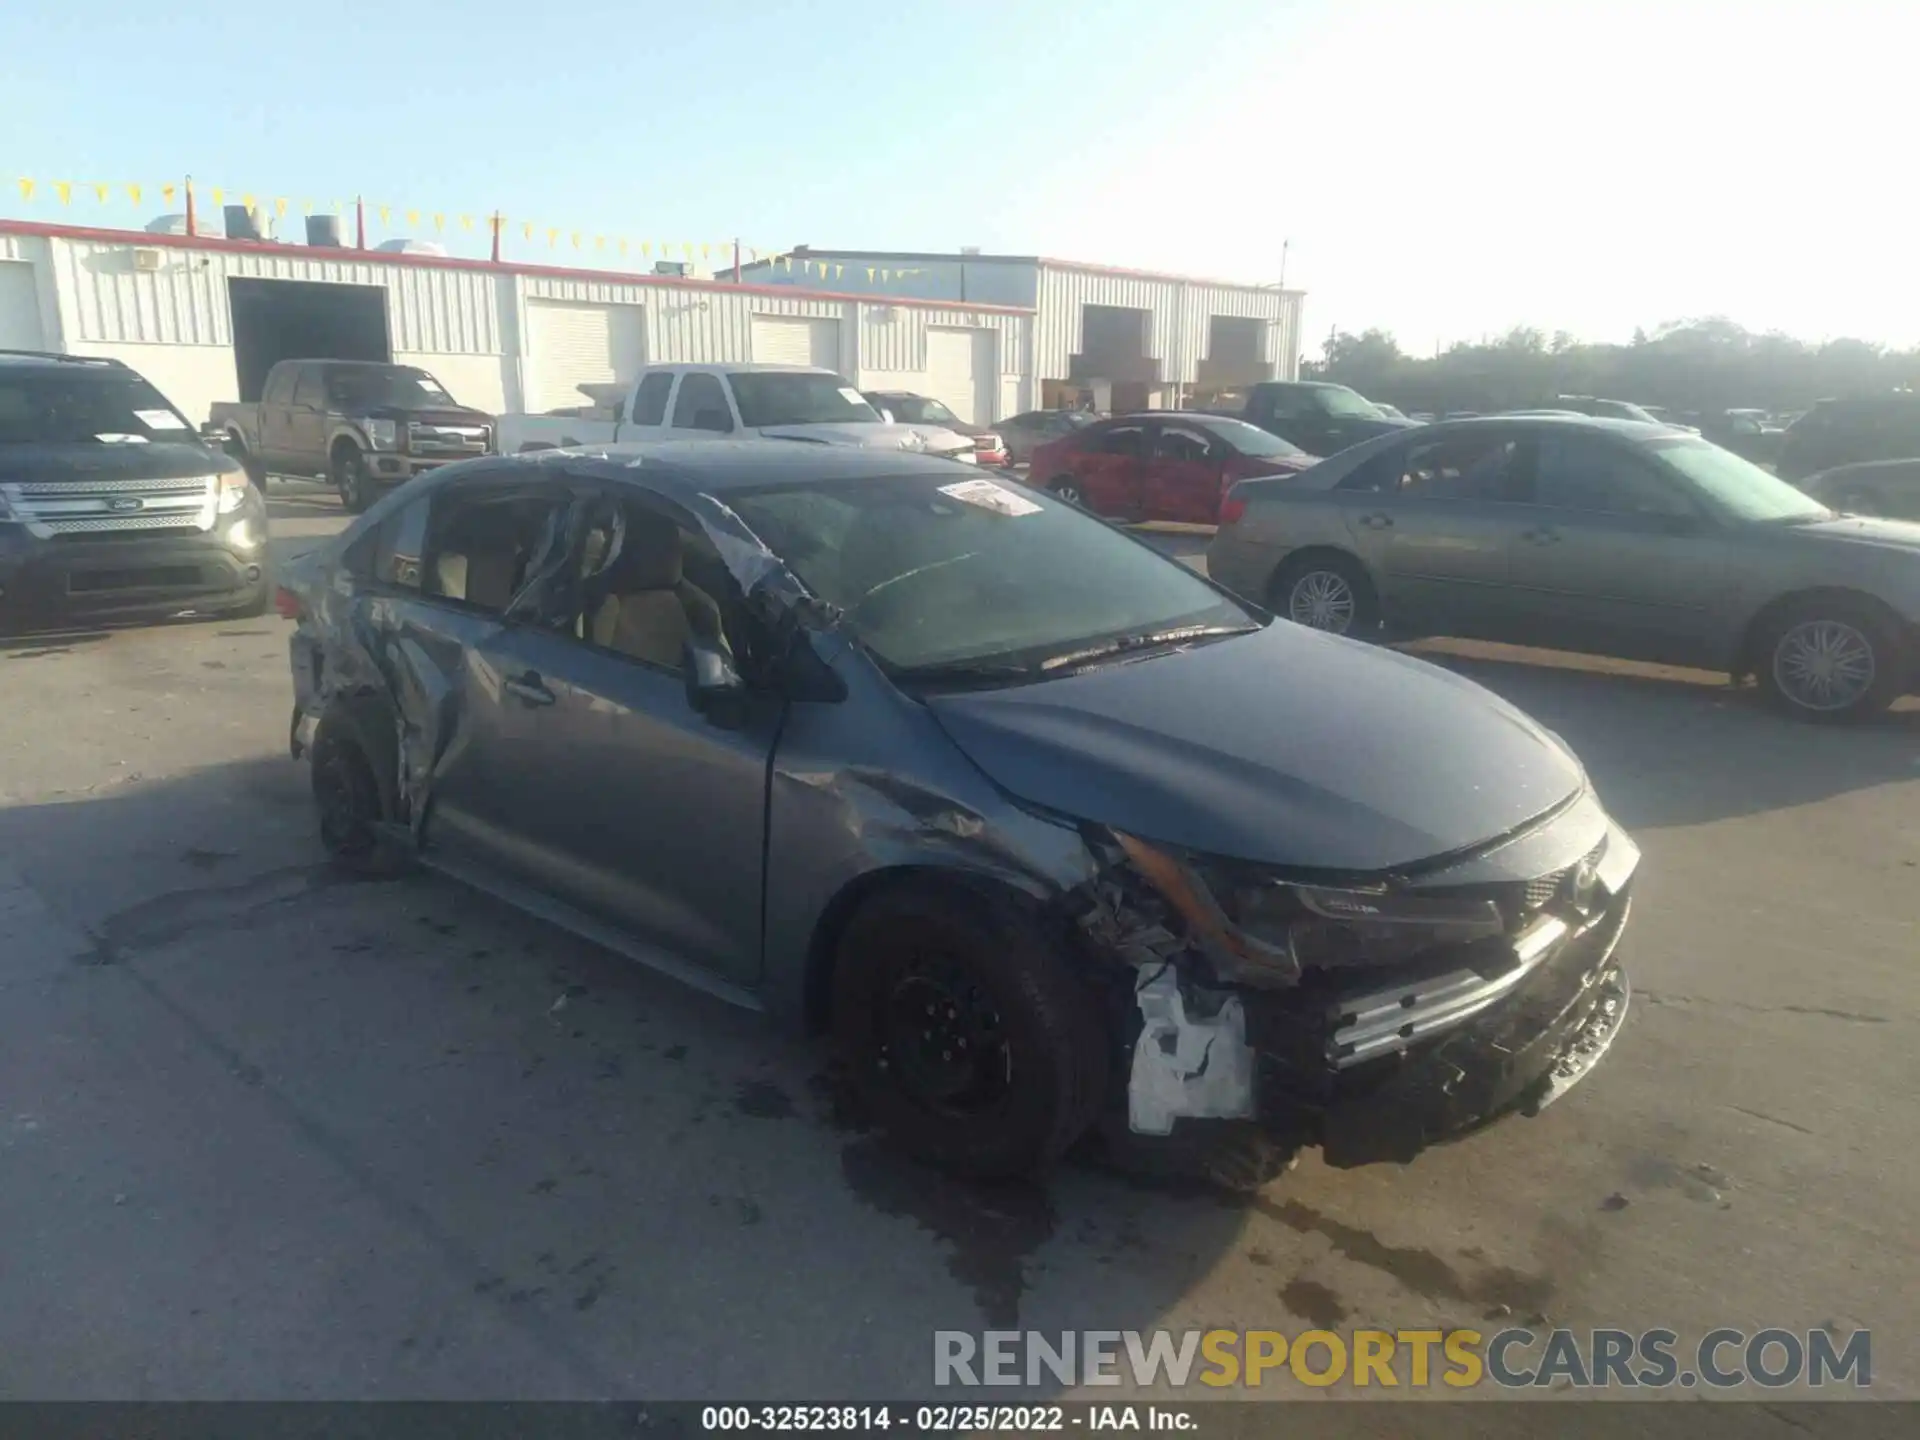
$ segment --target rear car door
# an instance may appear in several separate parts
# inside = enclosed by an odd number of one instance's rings
[[[1147,424],[1121,421],[1096,426],[1069,440],[1070,471],[1086,508],[1100,515],[1134,519],[1144,508],[1144,473],[1147,454]]]
[[[513,620],[475,645],[475,666],[494,679],[490,712],[473,733],[497,790],[493,813],[515,874],[592,921],[611,925],[676,961],[743,987],[758,980],[767,766],[782,705],[772,688],[755,691],[739,728],[719,729],[689,703],[681,645],[695,633],[726,645],[750,674],[760,653],[743,598],[704,533],[655,497],[625,486],[594,490],[574,516],[572,550],[543,595],[522,593]]]
[[[619,427],[619,438],[623,440],[661,439],[665,427],[669,404],[676,377],[674,371],[648,371],[641,377],[633,394],[630,413]]]
[[[735,433],[737,425],[726,388],[717,375],[701,371],[689,371],[682,375],[674,395],[666,433],[667,438],[676,439],[714,438]]]
[[[1513,626],[1513,597],[1508,587],[1511,548],[1524,523],[1521,502],[1530,496],[1532,448],[1527,436],[1507,428],[1491,428],[1411,441],[1375,457],[1348,477],[1336,493],[1360,551],[1381,586],[1383,611],[1389,620],[1429,632],[1500,638]]]
[[[1542,435],[1537,441],[1533,503],[1515,508],[1525,516],[1512,549],[1511,581],[1520,602],[1514,612],[1522,642],[1674,664],[1715,663],[1720,641],[1713,603],[1731,581],[1732,558],[1726,533],[1701,509],[1684,483],[1618,436],[1572,431]]]
[[[298,378],[312,367],[286,363],[274,367],[267,376],[258,407],[258,441],[262,460],[267,469],[275,470],[288,466],[292,455],[290,426],[293,396]]]
[[[1191,424],[1163,421],[1150,426],[1147,457],[1141,462],[1141,518],[1197,524],[1217,524],[1223,477],[1228,450],[1226,443]]]
[[[339,408],[336,399],[329,391],[327,369],[318,365],[300,366],[289,404],[285,410],[287,463],[300,473],[320,473],[326,465],[326,415],[329,410]]]

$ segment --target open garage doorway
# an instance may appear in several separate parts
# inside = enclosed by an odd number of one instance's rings
[[[1197,362],[1196,383],[1189,402],[1197,407],[1232,408],[1243,403],[1250,386],[1273,378],[1272,367],[1262,357],[1267,322],[1258,317],[1210,316],[1207,353]]]
[[[1094,408],[1118,414],[1151,407],[1161,391],[1159,361],[1149,355],[1150,317],[1145,309],[1089,304],[1082,306],[1082,351],[1069,357],[1069,381],[1081,391],[1091,396]]]
[[[283,359],[332,359],[389,362],[391,358],[385,287],[374,286],[231,277],[228,282],[239,399],[258,401],[269,369]]]

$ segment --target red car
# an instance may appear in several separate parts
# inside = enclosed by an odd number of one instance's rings
[[[1315,463],[1317,458],[1249,423],[1230,417],[1192,412],[1158,412],[1127,415],[1105,420],[1039,446],[1032,453],[1028,483],[1100,515],[1132,522],[1153,520],[1217,525],[1224,495],[1237,481],[1258,476],[1295,473]]]

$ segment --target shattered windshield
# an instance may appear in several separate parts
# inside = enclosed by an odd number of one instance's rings
[[[947,476],[917,474],[728,494],[730,505],[815,594],[844,611],[844,623],[886,666],[902,671],[967,662],[1040,663],[1113,635],[1152,632],[1190,625],[1245,626],[1254,623],[1248,613],[1186,570],[1075,508],[1046,496],[983,479],[952,481]]]

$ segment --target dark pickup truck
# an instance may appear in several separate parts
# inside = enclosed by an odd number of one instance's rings
[[[1325,457],[1367,439],[1416,424],[1409,419],[1391,417],[1350,387],[1326,382],[1262,382],[1251,387],[1240,418],[1287,441],[1311,455]]]
[[[358,513],[388,489],[439,465],[491,453],[494,417],[458,404],[434,376],[413,366],[358,361],[286,360],[271,367],[258,402],[215,402],[208,427],[223,434],[226,450],[242,463],[255,484],[263,487],[268,474],[326,478],[334,484],[348,510]]]

